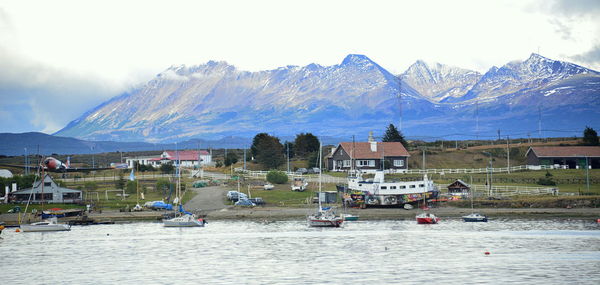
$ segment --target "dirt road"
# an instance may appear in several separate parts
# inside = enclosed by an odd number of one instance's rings
[[[191,189],[198,194],[184,205],[185,209],[192,211],[201,211],[203,212],[216,211],[224,209],[230,207],[230,206],[224,204],[224,197],[230,189],[226,187],[222,186],[210,186],[212,187],[196,188]]]

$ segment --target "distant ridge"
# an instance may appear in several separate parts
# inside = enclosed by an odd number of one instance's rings
[[[352,54],[345,57],[340,64],[329,66],[310,64],[304,67],[288,66],[266,71],[251,72],[239,70],[225,62],[210,61],[198,66],[171,66],[141,87],[116,97],[85,113],[62,129],[56,135],[99,141],[142,141],[154,143],[166,143],[191,139],[216,140],[226,137],[252,138],[256,133],[265,132],[282,137],[289,137],[301,132],[311,132],[316,135],[343,138],[370,132],[382,133],[389,123],[398,123],[402,112],[402,130],[408,137],[434,137],[446,134],[459,134],[463,138],[474,138],[483,133],[493,135],[499,130],[524,136],[538,129],[539,118],[552,123],[543,125],[545,129],[560,130],[581,130],[586,126],[600,126],[600,73],[571,63],[553,60],[534,53],[525,61],[513,61],[499,68],[494,66],[484,74],[465,69],[418,61],[399,76],[395,76],[366,56]],[[476,116],[480,127],[475,125]]]

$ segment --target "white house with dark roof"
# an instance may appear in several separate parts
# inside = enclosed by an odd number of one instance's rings
[[[382,170],[385,165],[385,170],[391,172],[401,172],[408,169],[408,158],[410,155],[403,145],[399,142],[376,142],[370,134],[368,142],[343,142],[333,149],[331,154],[327,156],[327,168],[332,171],[347,171],[353,168],[366,172],[373,172],[377,170]]]
[[[32,188],[23,189],[9,193],[9,202],[26,203],[31,196],[31,203],[79,203],[82,199],[82,191],[61,187],[57,185],[49,174],[46,174],[43,180],[40,180],[35,183]]]

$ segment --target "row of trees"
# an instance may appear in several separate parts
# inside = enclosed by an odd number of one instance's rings
[[[287,155],[291,158],[299,158],[308,160],[308,166],[317,166],[318,153],[320,144],[319,139],[311,133],[302,133],[298,134],[293,142],[286,142],[282,144],[279,138],[270,135],[266,133],[259,133],[253,139],[252,145],[250,149],[252,156],[256,162],[261,164],[269,169],[276,169],[284,163]],[[382,142],[400,142],[406,146],[407,143],[403,136],[393,124],[390,124],[382,138]],[[229,154],[225,158],[227,166]],[[235,162],[229,162],[232,163],[237,162],[237,156]]]

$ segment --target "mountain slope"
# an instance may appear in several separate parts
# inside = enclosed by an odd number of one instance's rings
[[[318,135],[343,138],[366,133],[373,130],[382,132],[389,123],[399,123],[402,117],[402,131],[412,137],[435,137],[440,135],[457,134],[468,138],[485,131],[496,133],[496,129],[515,130],[537,130],[540,114],[557,122],[551,129],[582,129],[587,125],[600,125],[600,73],[574,64],[552,60],[532,53],[528,60],[511,62],[499,68],[493,67],[483,75],[473,71],[438,64],[428,65],[419,60],[398,78],[364,55],[348,55],[340,64],[329,66],[311,64],[303,67],[289,66],[271,70],[255,72],[241,71],[224,62],[211,62],[196,66],[171,66],[142,87],[112,99],[91,110],[69,124],[56,134],[90,140],[172,142],[194,138],[217,139],[228,136],[251,137],[260,132],[292,137],[299,132],[311,132]],[[402,96],[398,96],[400,86]]]

